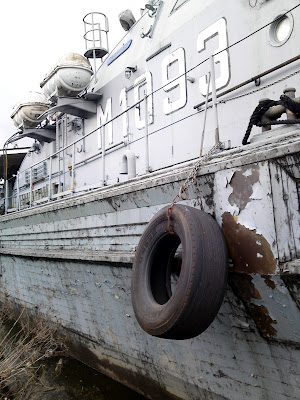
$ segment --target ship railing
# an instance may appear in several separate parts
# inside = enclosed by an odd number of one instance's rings
[[[103,137],[105,126],[111,121],[107,121],[105,124],[55,152],[53,154],[34,164],[25,170],[17,172],[13,177],[6,180],[5,189],[5,213],[16,211],[40,205],[64,197],[68,197],[74,194],[98,188],[107,184],[105,177],[105,155],[109,153],[125,146],[124,141],[106,148],[105,151],[100,150],[90,157],[76,162],[76,153],[77,145],[87,137],[102,129],[102,135]],[[89,161],[98,159],[99,157],[103,159],[102,164],[102,181],[76,188],[74,184],[75,174],[77,169],[83,166]],[[62,167],[57,171],[53,171],[53,159],[61,158],[63,153],[69,152],[71,148],[72,159],[71,164],[66,171]],[[47,165],[47,173],[42,176],[36,176],[35,172],[39,167],[46,163]],[[66,187],[66,179],[67,174],[71,176],[68,187]],[[16,182],[14,191],[11,189],[15,180]]]
[[[109,31],[108,20],[104,13],[97,12],[91,12],[86,15],[83,19],[85,32],[84,37],[86,48],[86,52],[87,56],[92,54],[87,54],[90,50],[91,53],[100,52],[99,56],[104,56],[101,54],[101,50],[103,54],[105,49],[105,54],[108,53],[109,46],[108,45],[108,33]],[[97,53],[95,56],[97,57]]]
[[[94,60],[94,76],[95,82],[97,82],[97,78],[96,74],[97,70],[97,65],[96,61],[98,58],[103,59],[104,55],[105,57],[109,51],[108,36],[109,28],[108,24],[108,20],[105,14],[97,12],[93,12],[86,15],[83,19],[85,32],[84,37],[86,47],[85,56],[86,57]]]
[[[34,164],[28,169],[17,174],[17,179],[18,183],[15,190],[11,195],[8,189],[5,196],[6,204],[5,209],[7,213],[10,207],[16,210],[34,206],[64,197],[71,196],[76,193],[90,190],[107,185],[105,170],[105,161],[106,155],[127,145],[129,141],[128,137],[124,137],[124,140],[109,147],[105,147],[105,128],[111,123],[133,109],[140,106],[142,102],[145,102],[145,129],[143,137],[140,137],[135,141],[143,139],[145,142],[145,173],[151,172],[151,168],[149,164],[149,136],[165,128],[160,128],[153,132],[149,133],[147,106],[149,96],[153,96],[158,90],[163,89],[166,85],[161,88],[155,90],[151,93],[144,93],[144,97],[133,104],[95,129],[79,138],[73,142],[59,149],[53,154],[45,159]],[[230,98],[226,97],[225,101],[217,100],[219,97],[241,88],[263,76],[267,75],[292,63],[299,60],[300,56],[295,57],[273,68],[234,87],[223,92],[216,93],[214,73],[214,56],[219,55],[217,53],[199,64],[209,61],[210,67],[206,75],[208,83],[206,97],[205,101],[194,106],[195,112],[191,116],[204,112],[204,118],[200,150],[199,155],[202,156],[207,110],[213,106],[213,112],[215,136],[215,142],[219,142],[219,134],[217,105],[258,91],[265,88],[261,87],[244,94]],[[102,157],[102,180],[79,188],[74,186],[75,171],[89,161],[98,159]],[[92,156],[85,159],[76,161],[76,147],[81,141],[82,145],[81,148],[84,148],[86,138],[95,133],[99,131],[102,139],[102,148]],[[47,175],[42,178],[47,182],[47,190],[40,194],[36,194],[34,189],[35,179],[33,175],[34,168],[43,162],[47,162],[48,170]],[[72,161],[70,168],[66,171],[59,169],[59,172],[53,172],[53,159],[70,150]],[[21,175],[27,173],[29,177],[30,192],[27,187],[25,191],[29,193],[22,193],[24,186]],[[70,187],[66,187],[64,180],[66,173],[72,176]],[[184,75],[188,75],[195,65],[192,69],[185,71]],[[54,185],[53,180],[58,178],[58,184]],[[24,197],[19,197],[25,194],[27,196],[24,201]],[[289,77],[289,76],[280,79],[280,81]],[[291,76],[300,71],[295,71]],[[177,76],[175,80],[182,76]],[[172,124],[180,122],[180,120],[173,123]],[[229,50],[227,48],[222,51]]]
[[[145,127],[144,136],[136,140],[145,140],[145,165],[144,170],[146,174],[151,172],[151,168],[149,164],[149,131],[147,109],[148,96],[153,95],[145,93],[144,97],[139,100],[122,112],[108,120],[97,128],[59,149],[51,155],[33,164],[28,168],[18,173],[13,178],[6,180],[5,199],[5,213],[16,211],[41,205],[58,199],[72,196],[81,192],[85,192],[105,186],[109,184],[117,183],[118,181],[106,182],[106,167],[105,160],[107,155],[127,145],[127,137],[121,142],[105,147],[105,130],[106,126],[122,116],[131,109],[138,107],[145,101]],[[82,187],[75,187],[74,182],[75,176],[77,169],[83,166],[88,162],[99,159],[102,158],[101,172],[102,180]],[[215,86],[212,84],[212,104],[211,106],[209,95],[210,81],[214,81],[213,76],[214,72],[212,68],[207,75],[208,88],[203,108],[197,110],[193,115],[204,112],[204,118],[200,149],[199,155],[202,156],[207,110],[212,107],[214,108],[214,120],[215,142],[219,142],[219,134],[216,91]],[[85,139],[99,131],[101,135],[102,149],[91,156],[87,158],[80,160],[76,163],[76,155],[78,150],[77,146],[84,147]],[[62,168],[59,167],[57,171],[53,172],[53,160],[62,158],[60,157],[65,154],[71,156],[72,163],[66,171],[64,162]],[[47,165],[47,172],[42,176],[36,176],[36,170],[46,163]],[[73,178],[69,180],[70,185],[66,186],[66,175],[68,174]],[[11,181],[16,179],[15,189],[13,191]],[[211,66],[214,66],[213,55],[210,59]],[[42,182],[47,183],[43,187],[39,187]]]
[[[145,94],[145,96],[122,112],[108,120],[97,128],[59,149],[49,156],[33,164],[29,168],[17,173],[14,177],[7,180],[7,188],[5,191],[5,212],[18,211],[22,209],[29,208],[61,198],[73,195],[73,194],[98,188],[107,185],[105,167],[105,156],[127,145],[126,138],[118,143],[109,146],[105,146],[105,127],[123,115],[123,114],[145,102],[145,119],[147,122],[147,100],[150,95]],[[86,186],[75,188],[74,181],[76,170],[92,159],[97,159],[102,157],[102,180]],[[85,139],[99,131],[101,135],[102,149],[90,157],[77,162],[76,164],[76,149],[80,142],[84,143]],[[53,159],[61,159],[61,155],[66,153],[71,156],[72,162],[67,171],[62,168],[53,173]],[[148,127],[148,123],[146,123],[145,133],[146,151],[148,155],[146,158],[145,173],[150,172],[149,164]],[[41,177],[35,176],[35,170],[47,162],[47,174]],[[16,178],[16,189],[10,195],[9,183]],[[65,179],[65,174],[70,174],[71,178],[70,185],[66,190]],[[47,182],[45,187],[35,189],[35,185],[41,182]],[[53,183],[54,178],[58,180],[58,183]],[[113,181],[110,183],[117,183]]]

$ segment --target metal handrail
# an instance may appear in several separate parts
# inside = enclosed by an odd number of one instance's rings
[[[54,176],[52,173],[52,160],[55,156],[59,156],[63,152],[72,147],[72,175],[74,176],[76,167],[75,158],[75,148],[76,144],[84,140],[91,135],[100,130],[103,143],[104,139],[104,133],[106,125],[110,124],[115,120],[119,118],[129,111],[135,108],[145,101],[146,106],[145,107],[145,137],[146,143],[148,139],[149,133],[147,133],[148,129],[147,107],[148,97],[153,95],[153,92],[149,94],[145,94],[145,96],[115,116],[111,118],[100,126],[88,133],[84,135],[79,138],[56,151],[49,156],[33,164],[28,168],[24,169],[21,173],[25,173],[26,171],[30,171],[30,190],[29,207],[33,207],[33,194],[32,190],[33,183],[32,170],[37,166],[49,160],[49,170],[48,177],[44,177],[46,179],[48,178],[48,197],[47,201],[50,202],[52,197],[51,192],[51,181],[55,175],[61,177],[61,171],[56,172]],[[92,157],[93,158],[99,155],[99,156],[103,157],[102,166],[102,184],[106,186],[105,177],[105,153],[111,148],[108,148],[103,151],[103,147],[99,153]],[[20,188],[18,182],[17,198],[18,210],[20,209]],[[149,163],[149,148],[146,152],[146,157],[148,161],[146,167],[146,173],[150,172]],[[71,193],[74,193],[74,179],[72,179]],[[59,184],[59,192],[61,189],[61,184]],[[18,181],[19,183],[19,171],[18,173]],[[80,166],[85,164],[80,163]],[[111,147],[114,148],[115,144]]]
[[[48,160],[50,164],[48,178],[49,183],[48,192],[48,201],[51,201],[51,179],[55,176],[61,176],[61,170],[52,175],[52,158],[72,147],[72,176],[74,177],[76,167],[78,168],[75,162],[75,146],[82,140],[83,142],[88,137],[99,130],[104,137],[104,131],[106,126],[122,116],[129,111],[139,105],[144,101],[146,102],[145,113],[145,132],[148,130],[147,117],[147,100],[149,96],[153,96],[157,90],[155,90],[148,94],[147,94],[142,98],[115,116],[111,118],[100,126],[88,133],[82,136],[71,143],[66,145],[49,156],[37,162],[24,170],[23,172],[30,170],[30,208],[32,205],[32,169],[36,166]],[[91,158],[99,156],[103,157],[103,177],[102,184],[105,185],[105,162],[104,160],[107,149],[103,150]],[[248,83],[252,82],[254,78],[253,78],[225,92],[218,94],[217,97],[224,94],[228,93],[241,87]],[[300,55],[281,64],[274,68],[280,68],[300,59]],[[18,181],[17,190],[17,208],[20,209],[20,189]],[[146,173],[149,172],[149,157],[146,163]],[[71,193],[74,193],[74,179],[72,179]],[[273,71],[272,68],[259,76],[262,76]],[[148,137],[149,133],[145,133],[146,142]],[[203,104],[201,103],[193,108],[197,108]],[[189,71],[187,71],[183,74],[187,75]],[[207,112],[207,104],[204,111]],[[7,199],[12,198],[15,196],[7,197]],[[212,100],[207,98],[206,102]],[[174,81],[179,78],[178,77],[173,79]],[[59,185],[59,190],[61,189],[61,185]],[[146,152],[146,158],[147,156],[147,150]],[[82,165],[81,161],[79,165]],[[19,172],[18,174],[18,178],[19,180]]]
[[[248,84],[258,81],[261,78],[284,67],[300,59],[300,55],[297,56],[292,58],[268,70],[249,79],[231,88],[217,94],[217,98],[221,97],[245,86]],[[194,106],[194,110],[199,108],[205,104],[205,101],[203,101],[198,104]],[[208,98],[208,102],[212,101],[212,98]]]

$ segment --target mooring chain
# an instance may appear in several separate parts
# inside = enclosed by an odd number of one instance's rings
[[[216,143],[205,155],[199,158],[190,172],[187,178],[181,187],[180,186],[179,192],[174,198],[167,210],[168,228],[169,233],[172,235],[175,233],[171,224],[171,216],[173,207],[178,201],[183,200],[189,200],[189,195],[188,188],[193,184],[194,184],[198,202],[200,203],[200,194],[199,190],[197,186],[197,177],[199,168],[218,150],[220,150],[221,146],[221,142]]]

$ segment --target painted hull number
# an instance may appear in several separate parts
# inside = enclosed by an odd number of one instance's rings
[[[184,48],[180,47],[163,58],[161,65],[161,72],[162,86],[165,93],[162,103],[162,110],[165,115],[169,115],[184,107],[187,103],[187,81],[186,52]],[[201,54],[206,48],[209,41],[217,37],[217,47],[214,52],[214,56],[215,64],[218,65],[218,75],[216,78],[216,89],[222,88],[228,84],[230,79],[230,70],[228,46],[227,27],[227,23],[225,18],[221,18],[203,30],[198,35],[196,45],[197,52]],[[140,102],[146,93],[152,93],[153,89],[153,80],[151,71],[146,71],[136,78],[133,86],[134,92],[134,102]],[[112,98],[108,99],[104,112],[101,106],[98,109],[98,115],[100,126],[108,121],[112,116]],[[135,127],[140,130],[145,128],[145,113],[142,102],[135,110]],[[121,89],[119,100],[119,105],[124,112],[128,109],[127,87]],[[114,54],[107,60],[108,66],[130,47],[132,40],[129,40]],[[207,92],[207,75],[203,74],[198,80],[200,93],[205,97]],[[148,126],[154,122],[153,103],[153,95],[148,97]],[[127,137],[129,132],[129,117],[126,111],[123,116],[123,138]],[[112,124],[108,124],[106,131],[110,145],[113,141]],[[98,147],[101,148],[101,138],[99,133],[99,140]]]

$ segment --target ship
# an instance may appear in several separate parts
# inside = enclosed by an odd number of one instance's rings
[[[299,315],[300,227],[300,128],[299,65],[300,7],[299,1],[255,0],[160,0],[143,3],[138,20],[129,9],[118,15],[126,34],[112,51],[108,45],[109,20],[100,12],[91,12],[84,17],[86,54],[67,53],[40,81],[43,93],[31,92],[14,107],[11,115],[18,130],[4,145],[2,183],[5,205],[0,220],[0,302],[14,310],[26,309],[32,319],[43,317],[59,328],[67,341],[70,355],[153,400],[222,400],[275,400],[300,399]],[[11,146],[24,137],[32,139],[32,145],[17,170],[10,172],[8,153]]]

